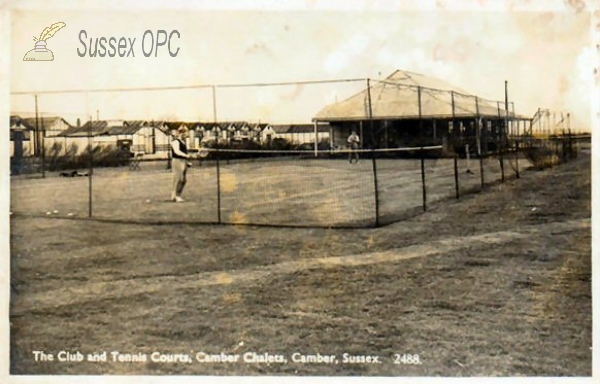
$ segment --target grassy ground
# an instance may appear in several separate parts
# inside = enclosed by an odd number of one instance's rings
[[[507,376],[591,376],[591,230],[590,157],[582,154],[576,161],[540,172],[528,171],[518,180],[488,187],[485,192],[438,204],[424,215],[378,229],[346,230],[177,225],[135,225],[14,216],[11,220],[11,373],[16,374],[139,374],[282,375]],[[37,350],[57,355],[59,351],[147,353],[146,362],[36,362],[32,352]],[[284,355],[288,363],[200,363],[194,358],[201,351],[211,354],[271,353]],[[293,363],[292,354],[336,354],[338,364]],[[189,355],[189,363],[151,362],[153,351]],[[343,364],[342,354],[379,355],[380,364]]]
[[[130,171],[126,168],[102,168],[95,170],[91,185],[87,177],[64,178],[52,173],[45,179],[13,179],[11,185],[11,210],[15,215],[41,216],[49,215],[67,218],[87,218],[89,213],[89,192],[91,187],[93,208],[92,214],[96,218],[126,222],[165,223],[216,223],[219,219],[218,203],[222,222],[270,225],[337,227],[374,226],[376,205],[373,165],[369,159],[363,159],[359,164],[351,165],[345,160],[305,159],[222,163],[217,184],[217,172],[213,163],[190,168],[184,196],[187,201],[183,204],[174,204],[169,200],[172,174],[158,163],[143,165],[141,171]],[[420,160],[381,159],[377,161],[379,215],[382,220],[388,222],[421,209],[423,202]],[[454,167],[452,159],[425,160],[427,201],[430,205],[455,195]],[[470,167],[476,171],[468,175],[465,159],[458,163],[460,188],[463,192],[480,186],[479,161],[470,161]],[[500,168],[497,159],[487,159],[483,162],[485,183],[493,183],[500,179]],[[515,173],[506,161],[507,178]],[[528,165],[522,158],[521,168]]]

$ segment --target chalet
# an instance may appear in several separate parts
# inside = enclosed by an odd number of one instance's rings
[[[276,137],[285,139],[296,144],[300,144],[315,143],[315,124],[275,124],[271,126],[276,133]],[[317,126],[316,141],[329,140],[330,136],[330,127],[326,124],[318,124]]]
[[[152,122],[137,120],[101,120],[97,121],[88,121],[82,126],[71,127],[55,136],[56,140],[62,139],[64,143],[65,148],[72,145],[76,145],[79,152],[83,151],[90,143],[94,146],[98,145],[103,146],[115,146],[133,152],[142,153],[146,155],[155,155],[159,157],[169,148],[169,136],[163,129],[164,124],[161,122]]]

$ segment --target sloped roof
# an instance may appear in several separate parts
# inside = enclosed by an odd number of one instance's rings
[[[273,124],[272,127],[275,132],[279,134],[287,134],[314,133],[314,124]],[[329,126],[327,125],[320,124],[316,126],[319,133],[325,133],[329,132]]]
[[[106,130],[101,134],[108,135],[133,135],[143,127],[148,126],[147,122],[139,120],[134,120],[130,121],[123,121],[120,125],[118,121],[116,124],[109,124]]]
[[[292,126],[288,124],[274,124],[270,127],[272,127],[274,131],[278,134],[284,134],[288,133]]]
[[[194,125],[195,128],[202,128],[205,130],[212,130],[219,124],[212,122],[201,122],[199,123]]]
[[[193,124],[193,123],[178,121],[174,121],[176,122],[164,122],[164,124],[162,124],[167,126],[169,130],[175,130],[182,126],[182,125],[187,127],[188,129],[192,129],[195,127]]]
[[[442,80],[407,71],[397,70],[382,81],[372,80],[370,93],[371,97],[372,119],[400,119],[419,118],[418,87],[421,87],[421,118],[449,118],[453,116],[451,92],[454,92],[454,115],[458,117],[473,116],[498,116],[498,107],[495,103],[479,99],[476,107],[475,96]],[[324,121],[365,120],[369,119],[369,112],[368,91],[366,89],[340,102],[327,106],[317,113],[313,120]],[[505,111],[501,110],[502,117]]]
[[[75,137],[83,137],[89,135],[91,129],[91,135],[96,136],[101,134],[107,129],[108,125],[108,121],[88,121],[82,126],[72,126],[61,132],[56,136]]]
[[[57,123],[58,122],[64,122],[67,127],[71,126],[68,122],[61,117],[57,116],[49,116],[45,117],[38,117],[38,123],[39,125],[45,127],[49,127]],[[24,122],[25,120],[30,126],[35,127],[36,122],[36,118],[34,117],[23,118]]]
[[[95,120],[93,121],[87,121],[82,127],[73,126],[61,132],[58,136],[77,137],[89,136],[90,132],[92,136],[107,135],[133,135],[143,127],[152,125],[146,121],[138,120],[125,121],[123,120]]]
[[[269,124],[267,123],[255,123],[257,124],[252,124],[250,125],[251,129],[257,131],[257,130],[261,130],[261,131],[265,129],[265,128],[269,126]]]

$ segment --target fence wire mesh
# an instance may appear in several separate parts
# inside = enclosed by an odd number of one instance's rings
[[[398,221],[426,210],[444,200],[482,190],[486,186],[519,176],[520,171],[554,165],[572,158],[577,154],[570,133],[549,131],[549,113],[540,111],[528,132],[513,121],[514,105],[496,102],[458,93],[374,80],[352,79],[324,82],[206,86],[184,89],[89,91],[37,95],[29,94],[12,95],[12,102],[30,113],[14,131],[11,116],[11,214],[92,219],[146,223],[206,223],[317,227],[374,227]],[[183,125],[189,129],[188,149],[205,154],[188,167],[183,203],[172,203],[173,177],[171,147],[174,132]],[[132,118],[116,122],[100,117],[104,109]],[[359,148],[349,151],[346,139],[353,130],[360,136]],[[135,98],[146,116],[141,117],[126,107],[128,99]],[[49,118],[53,111],[62,111],[67,104],[72,109],[59,113],[77,124]],[[324,105],[334,105],[319,112],[321,122],[305,119]],[[383,119],[389,111],[406,115],[404,119]],[[335,116],[347,116],[347,120],[336,120]]]

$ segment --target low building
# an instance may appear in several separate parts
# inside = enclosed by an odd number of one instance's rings
[[[523,125],[522,132],[531,119],[514,114],[514,103],[506,114],[504,103],[487,100],[469,93],[442,80],[407,71],[398,70],[383,80],[371,80],[370,87],[340,102],[327,106],[318,112],[312,120],[317,123],[329,123],[331,127],[331,142],[334,147],[345,148],[347,138],[353,130],[361,137],[361,148],[392,148],[428,145],[443,145],[450,149],[456,141],[464,142],[469,141],[473,144],[470,148],[475,148],[476,137],[480,136],[483,152],[488,149],[488,141],[495,144],[502,131],[506,135],[509,130],[516,132],[519,125]],[[512,126],[504,128],[506,118]]]
[[[71,127],[59,134],[55,137],[56,141],[62,140],[65,150],[71,146],[76,146],[78,154],[83,152],[90,143],[94,146],[112,146],[132,152],[141,153],[150,157],[165,157],[170,143],[169,135],[163,130],[164,123],[160,122],[152,122],[137,120],[100,120],[98,121],[88,121],[82,126]]]

